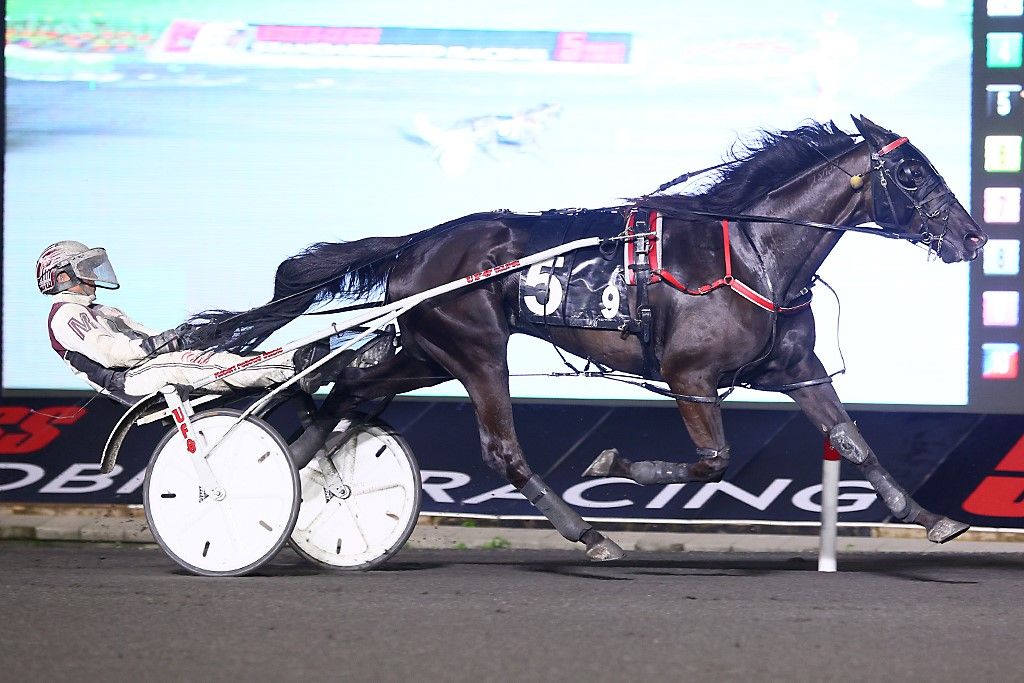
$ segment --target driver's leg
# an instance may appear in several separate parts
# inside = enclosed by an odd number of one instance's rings
[[[158,355],[151,360],[124,372],[124,391],[131,395],[143,396],[158,390],[168,384],[179,384],[193,386],[210,377],[213,373],[237,368],[233,372],[201,389],[206,393],[228,393],[237,389],[270,387],[285,381],[295,374],[294,352],[287,352],[257,364],[252,362],[262,354],[243,356],[227,352],[199,351],[184,351]],[[236,368],[248,362],[248,367]]]

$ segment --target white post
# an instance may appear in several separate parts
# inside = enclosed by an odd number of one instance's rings
[[[837,544],[838,496],[838,486],[840,466],[840,455],[826,437],[823,459],[823,469],[821,499],[821,520],[818,572],[836,572],[837,568],[836,551]]]

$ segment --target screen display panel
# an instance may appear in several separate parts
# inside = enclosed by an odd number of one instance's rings
[[[45,340],[49,303],[33,282],[35,260],[48,244],[67,238],[106,248],[122,287],[99,296],[154,330],[172,327],[203,308],[243,310],[269,300],[276,264],[314,242],[410,234],[474,211],[610,206],[651,191],[667,179],[720,162],[736,142],[820,120],[854,132],[850,114],[862,114],[912,140],[931,160],[965,207],[978,197],[978,166],[995,177],[971,212],[1003,227],[996,254],[971,264],[943,265],[910,244],[846,234],[819,272],[841,299],[817,286],[813,305],[818,327],[817,352],[829,370],[849,369],[835,380],[841,397],[850,403],[970,407],[984,404],[983,372],[1009,375],[1020,334],[1014,247],[1020,199],[1020,128],[1003,127],[980,142],[971,125],[979,104],[1019,115],[1020,42],[1013,37],[1014,3],[867,0],[857,5],[802,0],[779,7],[755,2],[692,3],[520,2],[498,5],[456,1],[433,7],[411,2],[306,3],[22,0],[7,5],[3,311],[3,386],[8,389],[68,389],[81,387]],[[665,400],[646,392],[606,380],[545,377],[566,368],[549,344],[517,334],[509,348],[513,395],[524,398]],[[287,325],[267,344],[294,339],[324,326],[324,317],[309,317]],[[998,73],[994,91],[972,82],[972,68]],[[786,400],[778,395],[738,390],[731,401]],[[451,381],[422,393],[464,396],[461,386]],[[981,293],[971,279],[1004,278]]]

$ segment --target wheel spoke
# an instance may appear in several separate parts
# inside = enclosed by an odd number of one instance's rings
[[[359,521],[359,517],[357,512],[353,507],[348,500],[342,500],[342,502],[352,516],[353,524],[358,532],[364,544],[364,549],[368,550],[370,548],[370,544],[363,531]]]
[[[233,510],[228,502],[226,501],[219,501],[221,505],[216,506],[221,514],[224,524],[224,528],[229,542],[235,555],[239,554],[239,545],[234,533],[233,525]]]
[[[252,495],[248,496],[234,495],[229,498],[236,501],[267,501],[280,502],[281,498],[268,495]]]
[[[352,487],[352,496],[361,496],[379,492],[398,488],[404,491],[406,488],[405,484],[401,482],[395,482],[397,483],[379,484],[356,488]]]
[[[200,503],[198,507],[198,511],[191,515],[182,526],[188,529],[194,528],[194,526],[212,512],[215,507],[212,500],[209,504]]]
[[[342,467],[338,469],[343,482],[352,482],[354,474],[356,455],[358,448],[358,442],[360,434],[356,434],[345,447],[342,453],[338,454],[342,456]]]
[[[330,521],[339,510],[341,506],[333,501],[339,499],[333,499],[323,507],[309,524],[302,528],[302,530],[312,533],[315,528],[324,523]]]
[[[318,486],[322,489],[326,489],[326,478],[319,470],[309,470],[309,471],[301,474],[302,478]]]

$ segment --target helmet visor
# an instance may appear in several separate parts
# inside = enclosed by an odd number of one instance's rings
[[[74,258],[70,264],[74,273],[79,279],[91,282],[98,287],[113,289],[117,289],[120,285],[104,248],[97,248],[87,250]]]

